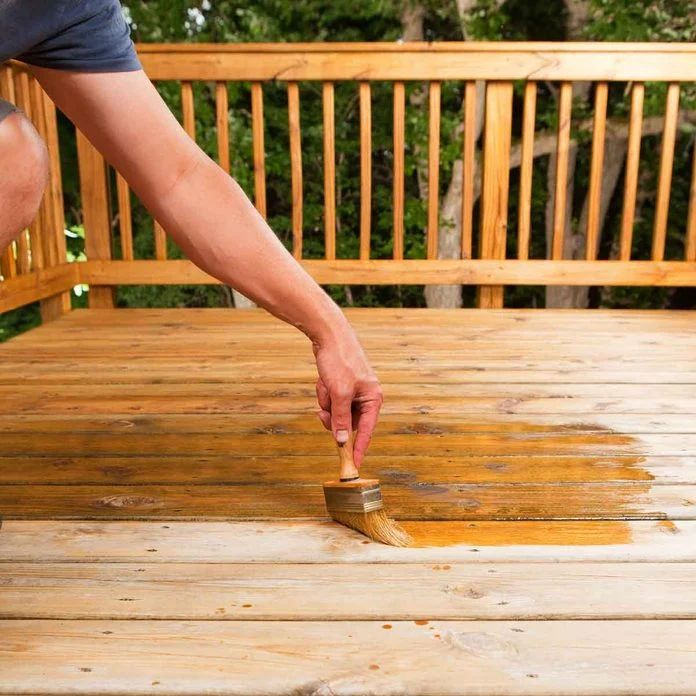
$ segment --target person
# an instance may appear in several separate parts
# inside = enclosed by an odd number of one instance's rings
[[[356,464],[360,465],[376,425],[383,398],[380,385],[356,335],[341,310],[290,255],[237,184],[188,137],[141,68],[118,0],[0,0],[0,63],[13,57],[27,64],[48,95],[125,178],[147,208],[193,262],[214,277],[231,286],[280,319],[297,327],[311,340],[318,372],[316,387],[320,420],[340,445],[356,430],[354,449]],[[48,176],[48,160],[44,144],[28,119],[7,101],[0,101],[0,254],[30,222],[38,208]]]

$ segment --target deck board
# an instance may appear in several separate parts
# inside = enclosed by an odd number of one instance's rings
[[[325,519],[320,484],[335,467],[333,445],[313,414],[315,369],[308,343],[300,334],[258,310],[78,310],[0,345],[0,638],[0,694],[365,694],[696,694],[696,312],[534,310],[354,310],[348,311],[384,384],[386,403],[363,473],[380,477],[389,512],[400,519],[417,544],[403,550],[379,545]]]
[[[696,576],[693,563],[538,563],[366,564],[319,564],[71,563],[37,562],[0,564],[0,619],[123,619],[296,621],[395,620],[453,620],[684,619],[696,619]],[[414,588],[418,591],[418,602],[413,601]]]
[[[412,622],[311,622],[29,621],[0,621],[0,693],[104,693],[200,695],[202,690],[217,694],[360,694],[367,693],[429,695],[480,694],[546,694],[550,695],[692,694],[696,656],[696,621],[660,621]]]

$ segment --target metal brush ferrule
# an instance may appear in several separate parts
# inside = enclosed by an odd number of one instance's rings
[[[324,493],[327,509],[331,511],[341,511],[351,513],[366,513],[375,511],[383,508],[383,502],[380,485],[377,484],[363,488],[336,486],[324,487]]]

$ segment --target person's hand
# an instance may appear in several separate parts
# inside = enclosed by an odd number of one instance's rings
[[[351,328],[347,327],[341,335],[322,342],[312,342],[319,376],[316,386],[317,397],[320,408],[319,418],[326,429],[331,431],[336,441],[340,444],[347,442],[351,430],[357,431],[354,443],[354,464],[359,468],[372,436],[383,400],[380,384],[357,338]]]

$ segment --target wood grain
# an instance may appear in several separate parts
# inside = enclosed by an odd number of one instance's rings
[[[429,115],[428,120],[428,185],[426,255],[428,259],[436,259],[438,255],[439,217],[439,174],[440,140],[441,96],[441,83],[437,81],[430,81],[428,88]]]
[[[572,83],[565,81],[560,86],[558,113],[557,141],[553,217],[553,232],[550,259],[559,260],[563,258],[565,228],[566,222],[567,192],[569,164],[572,105],[572,98],[573,92]]]
[[[509,175],[509,164],[511,133],[513,85],[509,82],[492,82],[487,85],[484,136],[481,215],[480,251],[479,255],[481,259],[504,259],[506,252],[508,213]],[[478,299],[478,306],[482,308],[501,308],[503,304],[503,287],[486,285],[479,288]]]
[[[256,208],[262,216],[266,218],[266,185],[264,131],[263,100],[263,91],[261,82],[253,82],[251,88],[252,128],[252,139],[254,170],[254,192]]]
[[[350,621],[429,621],[438,620],[696,619],[696,577],[692,563],[538,563],[368,564],[312,564],[150,563],[145,559],[139,563],[0,563],[0,619],[56,619],[60,620],[133,619],[235,621]],[[418,602],[413,602],[413,588],[418,588]]]
[[[630,260],[634,225],[638,180],[642,127],[644,95],[645,89],[643,83],[635,83],[631,89],[631,100],[626,165],[624,185],[623,205],[620,234],[620,241],[619,258],[624,261]]]
[[[586,285],[590,276],[597,285],[673,287],[694,285],[696,274],[696,262],[672,261],[602,261],[489,259],[375,260],[334,259],[328,258],[322,260],[303,260],[302,264],[319,284],[407,284],[538,285],[542,281],[548,285]],[[79,272],[84,281],[96,285],[189,284],[219,284],[218,280],[208,275],[188,260],[152,261],[141,260],[130,262],[93,260],[80,264]],[[335,237],[329,233],[326,237],[328,252],[332,253]]]
[[[361,82],[359,86],[360,121],[360,231],[359,254],[360,259],[370,259],[370,246],[372,203],[372,128],[371,105],[371,90],[369,82]]]
[[[592,151],[588,197],[588,218],[587,222],[585,258],[592,261],[597,257],[599,241],[599,226],[601,206],[601,192],[605,143],[608,93],[608,83],[602,81],[596,85],[595,92]]]
[[[227,83],[223,81],[217,81],[215,87],[216,127],[217,148],[218,162],[221,168],[227,173],[231,174],[230,163],[229,122],[228,102]]]
[[[104,159],[83,134],[77,130],[77,146],[83,219],[85,231],[85,251],[88,259],[111,260],[111,239],[106,177],[106,165]],[[112,285],[91,288],[88,296],[90,308],[114,308],[114,293]]]
[[[352,563],[464,563],[496,562],[501,564],[527,562],[695,562],[696,558],[696,521],[617,521],[602,520],[490,521],[405,521],[401,523],[417,544],[409,548],[396,548],[366,541],[362,535],[329,520],[283,520],[270,521],[193,522],[189,521],[107,521],[5,520],[0,535],[0,562],[141,563],[291,563],[295,564]]]
[[[288,109],[291,169],[293,256],[298,259],[302,259],[303,251],[303,181],[301,139],[299,88],[297,83],[292,82],[288,84]]]
[[[680,88],[679,83],[670,83],[667,92],[662,143],[661,150],[658,184],[653,229],[652,250],[651,259],[661,261],[664,257],[666,238],[666,233],[673,168],[677,121],[679,108]]]
[[[186,44],[138,44],[144,68],[151,79],[158,80],[414,80],[461,80],[517,80],[528,79],[558,81],[608,80],[613,81],[695,81],[696,75],[694,64],[695,46],[687,43],[575,42],[457,42],[288,43]]]
[[[394,159],[393,172],[393,259],[398,260],[404,259],[404,199],[405,185],[404,181],[405,163],[405,87],[403,82],[395,82],[393,88],[393,155]]]
[[[22,660],[17,660],[9,649],[0,652],[5,693],[39,692],[50,682],[53,689],[98,692],[110,686],[132,694],[152,693],[153,683],[165,694],[199,694],[202,683],[216,693],[303,693],[319,684],[336,695],[360,692],[423,694],[478,694],[488,689],[495,693],[538,694],[600,694],[655,693],[646,687],[654,674],[655,654],[660,655],[660,688],[672,694],[690,694],[695,652],[692,643],[693,621],[469,622],[432,621],[427,624],[408,622],[248,622],[86,621],[70,623],[19,620],[2,622],[2,643],[22,649]],[[560,665],[582,665],[582,673],[588,675],[581,690]],[[664,646],[682,646],[668,651]]]
[[[336,259],[336,232],[335,171],[335,126],[334,103],[334,86],[332,82],[324,82],[322,86],[323,132],[323,161],[324,183],[324,229],[325,259],[330,260]]]
[[[524,260],[529,258],[529,251],[531,228],[532,180],[533,172],[533,152],[536,114],[537,82],[529,81],[525,86],[523,108],[522,141],[522,148],[520,168],[520,181],[518,217],[518,259]]]

